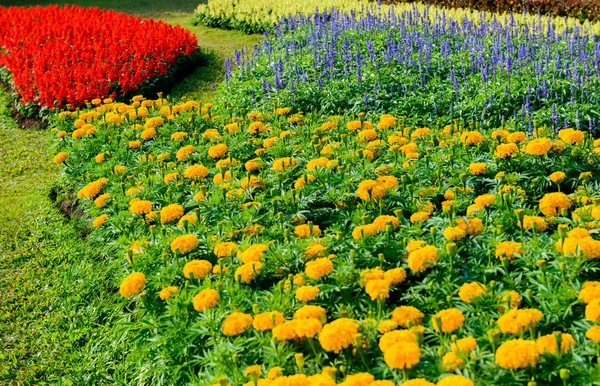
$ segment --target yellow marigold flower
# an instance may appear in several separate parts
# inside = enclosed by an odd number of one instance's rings
[[[151,201],[145,200],[134,199],[130,201],[130,205],[129,209],[133,214],[137,215],[141,215],[149,213],[152,211],[152,205],[153,205]]]
[[[212,265],[209,261],[205,260],[191,260],[184,265],[183,271],[184,277],[189,279],[193,277],[195,279],[203,280],[207,274],[211,273],[212,269]]]
[[[254,160],[247,161],[244,166],[245,166],[246,171],[252,171],[259,170],[262,166],[262,161],[259,159],[252,159]]]
[[[208,176],[209,172],[209,171],[205,166],[198,164],[196,165],[192,165],[187,167],[184,171],[184,177],[192,179],[197,178],[204,178]]]
[[[316,286],[300,286],[296,291],[295,298],[300,301],[305,302],[311,301],[314,300],[320,291],[318,287]]]
[[[548,225],[544,219],[538,216],[531,216],[525,215],[523,219],[523,228],[528,230],[533,229],[535,223],[535,225],[536,231],[541,232],[545,231],[547,229]],[[521,226],[520,222],[519,222],[518,226]]]
[[[270,380],[272,380],[282,376],[283,375],[281,367],[277,366],[272,368],[268,371],[267,378]]]
[[[273,337],[279,341],[286,341],[293,340],[298,338],[295,328],[297,323],[296,319],[291,321],[287,321],[272,328]]]
[[[451,375],[443,378],[435,385],[438,386],[475,386],[474,382],[468,378],[465,377],[461,375]],[[404,386],[405,384],[406,383],[402,384]]]
[[[461,239],[465,237],[466,236],[466,232],[461,227],[457,226],[453,227],[449,227],[445,228],[443,234],[445,238],[451,241],[456,241]]]
[[[588,303],[586,307],[585,312],[586,319],[595,322],[600,321],[600,299],[595,299]]]
[[[395,309],[392,313],[392,320],[396,322],[400,326],[404,328],[409,328],[409,323],[412,325],[419,325],[423,322],[424,314],[414,307],[410,306],[400,306]]]
[[[184,132],[175,132],[171,134],[171,139],[175,141],[180,141],[187,137],[188,137],[188,133]]]
[[[60,153],[56,154],[53,160],[55,164],[59,164],[65,161],[68,157],[68,153],[66,152],[58,152]]]
[[[138,149],[142,146],[142,142],[138,140],[134,141],[129,141],[128,143],[128,147],[132,149]]]
[[[323,323],[326,321],[326,311],[323,307],[311,305],[305,305],[298,309],[294,314],[294,320],[301,320],[313,318],[318,319]]]
[[[145,128],[147,129],[143,130],[139,137],[143,140],[147,140],[152,139],[157,137],[157,133],[155,129],[153,128]]]
[[[140,293],[146,284],[146,279],[144,274],[140,272],[135,272],[125,277],[120,286],[120,294],[124,297],[129,298]]]
[[[185,235],[179,236],[172,241],[170,245],[171,251],[174,253],[186,254],[198,248],[198,240],[196,236],[192,234]]]
[[[218,257],[228,257],[232,255],[232,253],[237,251],[238,247],[234,242],[222,242],[217,244],[216,244],[213,250],[214,254]]]
[[[408,380],[402,383],[401,386],[436,386],[435,384],[430,382],[423,378],[416,378],[414,379]],[[446,386],[456,386],[453,384],[449,385]]]
[[[457,222],[457,226],[459,227],[469,235],[478,235],[483,233],[484,227],[482,220],[478,218],[467,218],[461,217]]]
[[[298,160],[288,157],[284,157],[286,158],[281,158],[275,159],[272,163],[272,169],[275,171],[284,171],[284,170],[293,166],[297,164]]]
[[[98,153],[94,159],[95,161],[97,161],[95,162],[100,164],[104,162],[104,153],[100,153],[99,155]]]
[[[312,242],[306,249],[305,248],[304,255],[312,258],[315,257],[325,257],[327,254],[327,247],[321,244]]]
[[[338,384],[338,386],[356,386],[371,385],[375,382],[374,379],[375,379],[373,375],[368,373],[361,373],[353,374],[347,376],[344,382]]]
[[[411,331],[407,330],[396,330],[385,333],[380,339],[379,342],[379,346],[380,350],[384,353],[391,347],[396,344],[400,342],[406,342],[417,343],[416,337]]]
[[[246,368],[244,372],[244,376],[247,376],[245,377],[252,375],[259,376],[262,370],[262,366],[260,365],[254,365]]]
[[[306,168],[308,171],[312,171],[318,168],[318,167],[325,168],[330,160],[326,157],[322,157],[315,159],[311,160],[307,163]]]
[[[159,296],[161,300],[164,300],[172,298],[173,294],[175,294],[179,292],[178,288],[174,286],[169,286],[165,288],[164,288],[160,291]]]
[[[573,145],[581,145],[584,141],[584,133],[579,130],[575,130],[571,128],[567,128],[559,131],[558,134],[559,138],[568,144]]]
[[[486,173],[488,169],[487,164],[483,162],[478,162],[480,163],[474,163],[470,164],[468,169],[471,174],[475,175],[479,175],[484,174]]]
[[[244,251],[243,252],[237,251],[237,257],[241,259],[245,265],[246,264],[255,261],[260,261],[261,258],[264,252],[268,250],[268,245],[264,244],[253,244]]]
[[[466,362],[454,352],[450,351],[445,354],[442,358],[442,363],[445,370],[449,372],[453,372],[457,368],[462,368],[462,366],[464,366]]]
[[[208,156],[214,159],[221,158],[227,154],[228,150],[228,146],[224,144],[218,144],[213,146],[208,149]]]
[[[301,321],[294,321],[295,323],[293,327],[298,338],[312,338],[318,334],[322,331],[323,326],[319,319],[311,318]]]
[[[164,122],[164,119],[160,117],[154,117],[152,118],[148,118],[145,123],[144,126],[146,129],[150,128],[154,128],[162,126]]]
[[[514,155],[518,152],[518,148],[516,144],[514,143],[508,143],[506,144],[501,144],[497,146],[495,150],[494,155],[499,158],[505,158],[510,157]]]
[[[567,209],[571,206],[571,202],[565,194],[561,192],[554,192],[552,193],[548,193],[540,200],[539,205],[541,211],[545,216],[560,215],[561,209]]]
[[[332,272],[334,268],[333,264],[329,258],[326,257],[322,258],[318,258],[312,261],[306,263],[305,272],[307,276],[313,279],[317,280],[323,277],[328,275]]]
[[[111,198],[111,195],[107,193],[106,193],[97,197],[94,201],[96,207],[104,207],[107,205],[107,201]]]
[[[587,304],[596,299],[600,299],[600,282],[594,281],[589,281],[584,283],[580,291],[578,298],[580,300]]]
[[[539,138],[531,141],[526,145],[525,150],[528,154],[540,156],[545,155],[551,148],[551,140],[548,138]]]
[[[473,337],[468,337],[460,339],[459,339],[455,342],[451,344],[451,350],[458,353],[463,353],[465,354],[470,352],[476,349],[477,347],[477,342],[475,338]]]
[[[440,311],[432,317],[432,323],[433,327],[436,331],[440,331],[440,326],[442,332],[446,333],[450,333],[455,331],[462,326],[465,320],[463,313],[459,310],[455,308],[451,308]]]
[[[316,180],[315,176],[311,174],[307,174],[307,175],[301,177],[297,179],[294,185],[295,190],[296,189],[302,189],[307,183],[311,183],[315,181]]]
[[[464,283],[460,288],[458,294],[461,299],[462,300],[467,303],[471,303],[474,299],[482,295],[487,293],[487,288],[484,284],[477,282],[470,283]]]
[[[375,280],[370,280],[367,282],[365,290],[372,300],[381,300],[389,298],[390,281],[383,279],[377,279]]]
[[[475,145],[481,143],[483,139],[483,135],[479,132],[477,131],[468,131],[461,134],[460,140],[463,144],[470,145]]]
[[[561,355],[572,351],[575,346],[575,340],[571,334],[565,334],[558,332],[553,333],[555,334],[550,334],[539,337],[536,341],[536,346],[539,354],[542,355],[546,353],[557,355],[558,351],[557,337],[554,335],[560,335],[561,344],[560,348]]]
[[[524,132],[520,131],[519,132],[515,132],[508,135],[506,139],[507,139],[507,142],[512,143],[516,143],[525,142],[526,140],[526,136]]]
[[[500,259],[504,259],[513,260],[517,254],[522,256],[526,251],[522,248],[522,244],[518,242],[508,241],[504,241],[499,243],[496,247],[495,252],[496,257]]]
[[[161,224],[169,223],[177,220],[183,216],[184,210],[182,206],[178,204],[172,204],[168,205],[160,210],[160,220]]]
[[[240,186],[245,189],[250,188],[261,189],[265,187],[265,182],[259,177],[253,175],[249,177],[251,178],[245,177],[240,180]]]
[[[214,129],[207,129],[207,130],[203,132],[202,137],[206,139],[212,139],[220,136],[220,134],[218,130]]]
[[[358,132],[357,136],[360,142],[366,142],[374,140],[377,136],[377,132],[373,129],[367,129],[369,130],[365,130]]]
[[[387,365],[393,368],[402,369],[409,369],[420,362],[420,355],[421,355],[419,347],[415,342],[399,342],[388,348],[384,353],[384,359]]]
[[[474,203],[476,205],[482,208],[484,208],[492,205],[495,201],[495,195],[493,194],[484,194],[475,198]]]
[[[258,331],[272,330],[275,327],[280,325],[284,322],[284,318],[280,311],[270,311],[255,315],[253,323],[253,327]]]
[[[366,180],[359,183],[358,188],[356,193],[358,197],[365,201],[371,201],[385,197],[388,189],[384,185],[377,181],[371,180]]]
[[[365,269],[360,272],[360,283],[363,287],[364,286],[370,281],[375,280],[380,280],[384,278],[384,271],[382,271],[380,267],[376,267],[372,269]]]
[[[109,214],[102,214],[94,219],[92,223],[94,227],[98,228],[102,226],[105,223],[109,216],[107,215]]]
[[[402,268],[396,268],[385,271],[384,275],[384,279],[390,282],[391,285],[396,285],[401,283],[405,280],[407,276],[406,271]]]
[[[258,261],[254,261],[243,265],[236,269],[234,276],[234,278],[242,283],[246,284],[250,284],[261,272],[262,267],[262,263]]]
[[[502,344],[496,351],[495,360],[498,365],[502,368],[512,370],[516,370],[536,366],[539,360],[539,354],[534,341],[519,339],[513,339]]]
[[[498,326],[503,333],[512,334],[518,334],[536,324],[542,319],[543,315],[538,309],[519,309],[513,308],[498,319]]]
[[[433,267],[438,260],[438,252],[435,246],[428,245],[421,248],[413,251],[409,253],[408,258],[408,265],[411,270],[416,273],[421,272],[429,268]]]
[[[183,229],[186,223],[189,224],[197,224],[198,222],[198,218],[196,214],[194,213],[190,213],[192,214],[185,215],[180,218],[178,222],[178,227]],[[162,221],[162,217],[161,215],[161,219]]]
[[[600,326],[596,325],[597,326],[593,326],[587,330],[585,336],[596,343],[600,343]]]
[[[191,145],[187,145],[179,149],[176,153],[176,157],[179,161],[183,160],[189,155],[195,152],[196,151],[195,147]]]
[[[252,316],[239,312],[234,312],[226,317],[223,323],[222,328],[223,334],[229,336],[235,336],[243,333],[252,327],[253,320]]]
[[[91,182],[79,190],[76,197],[80,199],[84,197],[90,199],[91,199],[97,196],[100,192],[103,187],[107,184],[109,180],[104,177]]]
[[[422,222],[427,221],[431,215],[427,212],[419,211],[421,212],[417,212],[411,215],[409,220],[410,220],[411,223]]]
[[[319,335],[319,340],[323,349],[327,351],[333,351],[337,353],[353,344],[354,340],[354,335],[358,333],[359,323],[354,320],[346,318],[339,318],[330,323],[325,325]]]
[[[398,324],[393,320],[384,320],[379,323],[378,327],[378,331],[383,334],[387,333],[394,330],[398,328]]]
[[[366,224],[368,225],[363,225],[355,227],[352,233],[352,237],[355,239],[359,239],[366,236],[372,236],[378,233],[378,231],[377,227],[373,224]]]
[[[521,301],[521,297],[520,294],[513,290],[508,290],[510,291],[506,291],[501,294],[502,301],[505,303],[510,303],[510,307],[514,307],[512,308],[518,307]],[[505,309],[504,305],[503,307],[499,307],[500,310]]]
[[[588,236],[589,237],[577,238],[568,237],[564,239],[564,243],[560,240],[556,241],[555,247],[564,254],[577,257],[581,257],[591,259],[600,258],[600,241],[594,239]]]
[[[294,232],[298,237],[307,238],[305,237],[320,235],[321,231],[318,225],[312,225],[312,229],[310,230],[309,231],[310,227],[306,224],[301,224],[303,225],[296,226],[294,230]]]
[[[248,131],[250,134],[254,134],[266,132],[267,130],[266,126],[261,122],[259,121],[255,121],[257,122],[252,122],[249,126]]]
[[[498,129],[500,130],[494,130],[491,135],[492,138],[494,139],[498,139],[498,138],[502,139],[506,139],[509,135],[509,132],[506,130]]]

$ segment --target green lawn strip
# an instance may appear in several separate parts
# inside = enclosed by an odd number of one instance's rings
[[[124,331],[113,328],[125,303],[116,290],[120,279],[115,273],[122,262],[119,256],[105,256],[102,250],[102,243],[85,238],[83,222],[77,219],[66,220],[49,196],[54,185],[59,184],[60,167],[53,165],[48,131],[21,129],[11,116],[10,97],[5,90],[0,89],[0,215],[0,284],[4,290],[0,302],[0,384],[57,384],[127,384],[137,371],[127,366],[128,338]],[[166,7],[190,12],[197,5],[196,1],[179,1],[168,3],[160,1],[128,2],[105,1],[103,7],[162,18],[169,23],[182,25],[197,34],[200,46],[210,53],[208,63],[174,87],[170,94],[174,98],[186,97],[204,103],[213,97],[212,85],[221,81],[224,58],[245,45],[252,46],[258,42],[260,35],[247,35],[237,31],[228,31],[192,25],[190,13],[172,12],[164,13]],[[38,2],[20,0],[19,5],[31,5]],[[98,5],[91,1],[78,1],[82,5]],[[17,5],[12,2],[2,1],[1,5]]]

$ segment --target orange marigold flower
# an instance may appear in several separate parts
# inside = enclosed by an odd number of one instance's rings
[[[552,193],[548,193],[540,200],[539,205],[541,211],[545,216],[559,215],[562,209],[567,209],[571,206],[571,202],[565,194],[561,192],[554,192]]]
[[[500,367],[505,369],[514,370],[537,366],[539,359],[539,354],[536,347],[536,343],[532,341],[520,339],[513,339],[502,344],[496,351],[495,360]]]
[[[432,322],[433,328],[437,331],[441,331],[445,333],[450,333],[455,331],[463,325],[465,320],[463,313],[459,310],[455,308],[449,308],[451,309],[446,309],[439,312],[432,317]]]
[[[179,236],[172,241],[170,245],[171,251],[175,253],[185,254],[197,249],[199,241],[195,235],[191,234]]]
[[[217,291],[211,288],[208,288],[201,291],[193,297],[193,306],[196,311],[201,312],[216,306],[219,300],[219,295]]]
[[[413,251],[409,253],[408,258],[408,265],[411,270],[416,273],[421,272],[429,268],[433,267],[438,260],[438,252],[435,246],[428,245]]]
[[[307,276],[313,279],[317,280],[324,276],[328,275],[332,272],[334,268],[333,264],[329,258],[318,258],[313,261],[306,263],[305,272]]]
[[[327,351],[333,351],[337,353],[353,344],[354,340],[354,335],[358,333],[359,323],[354,320],[346,318],[339,318],[330,323],[325,325],[319,335],[319,340],[323,349]]]
[[[476,298],[482,295],[487,293],[487,288],[484,284],[477,282],[473,282],[471,283],[464,283],[460,288],[458,293],[460,298],[466,303],[470,303]]]
[[[518,255],[523,255],[525,252],[523,248],[521,243],[517,242],[509,241],[504,241],[499,243],[496,247],[495,254],[497,258],[501,259],[505,259],[512,260]]]
[[[140,293],[146,284],[146,280],[145,275],[141,272],[135,272],[125,277],[121,284],[119,292],[124,297],[129,298]]]
[[[177,220],[183,216],[184,210],[182,206],[178,204],[171,204],[161,209],[160,214],[160,218],[161,224],[169,223]]]
[[[161,300],[164,300],[172,298],[173,294],[175,294],[179,292],[178,288],[174,286],[169,286],[164,288],[160,291],[159,296]]]
[[[212,265],[209,261],[205,260],[191,260],[184,265],[183,271],[184,277],[189,279],[193,277],[195,279],[203,280],[206,276],[208,274],[212,271]]]
[[[258,331],[272,330],[275,327],[280,325],[284,322],[284,318],[280,311],[270,311],[255,315],[253,323],[253,327]]]
[[[400,326],[404,328],[408,328],[409,324],[414,326],[415,325],[419,325],[423,322],[424,314],[416,308],[412,306],[400,306],[395,309],[392,313],[392,319]]]
[[[241,334],[251,328],[253,321],[252,315],[245,314],[240,312],[234,312],[226,317],[223,323],[222,328],[223,334],[229,336],[233,336]]]
[[[421,352],[417,343],[411,342],[399,342],[387,349],[384,354],[384,361],[391,367],[399,369],[408,369],[419,363]]]
[[[213,146],[208,149],[208,156],[214,159],[221,158],[227,154],[228,150],[228,146],[225,144],[218,144]]]

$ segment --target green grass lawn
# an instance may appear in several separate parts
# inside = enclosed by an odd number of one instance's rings
[[[112,328],[112,324],[120,315],[120,308],[125,304],[117,291],[118,279],[112,274],[122,261],[121,256],[103,256],[101,243],[86,238],[81,220],[65,218],[50,197],[53,187],[60,182],[60,168],[53,165],[48,131],[20,128],[11,115],[10,96],[0,88],[0,222],[0,285],[3,289],[0,299],[0,384],[126,384],[126,377],[137,370],[124,366],[128,339]],[[252,46],[260,39],[260,35],[246,35],[237,31],[228,31],[192,25],[191,16],[199,1],[176,0],[172,1],[128,1],[118,0],[96,1],[14,1],[0,0],[0,5],[21,5],[78,3],[87,6],[98,6],[160,19],[172,24],[179,24],[195,33],[202,48],[212,53],[206,66],[197,69],[171,91],[170,95],[176,98],[184,96],[203,102],[211,100],[213,93],[211,86],[220,82],[224,58],[245,45]]]

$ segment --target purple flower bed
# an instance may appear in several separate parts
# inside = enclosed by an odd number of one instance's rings
[[[575,126],[594,129],[600,115],[598,111],[598,91],[600,83],[600,45],[596,36],[578,27],[562,32],[551,22],[533,21],[519,24],[512,18],[505,22],[494,20],[477,24],[472,20],[456,20],[443,13],[419,12],[416,8],[399,14],[392,12],[380,16],[373,7],[373,12],[364,17],[342,14],[334,10],[305,17],[286,18],[264,42],[250,51],[236,52],[235,58],[227,64],[226,84],[220,88],[219,96],[235,105],[249,108],[266,103],[275,98],[291,107],[304,111],[319,110],[333,114],[349,111],[390,112],[399,115],[420,116],[423,124],[433,121],[447,122],[458,118],[499,126],[503,120],[532,129],[538,123],[556,127]]]

